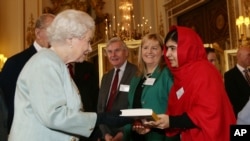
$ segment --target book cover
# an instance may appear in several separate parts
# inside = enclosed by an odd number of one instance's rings
[[[151,109],[123,109],[122,111],[121,109],[121,114],[120,116],[132,117],[136,119],[140,119],[153,120],[155,121],[159,119],[158,118],[155,112]]]

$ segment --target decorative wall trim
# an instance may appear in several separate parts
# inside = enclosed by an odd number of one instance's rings
[[[24,22],[23,27],[24,31],[23,31],[24,45],[24,49],[29,47],[33,42],[35,39],[35,35],[34,31],[36,19],[42,14],[42,0],[35,0],[37,1],[31,0],[24,0],[23,3],[23,16]]]
[[[104,74],[108,71],[112,69],[113,67],[109,62],[107,57],[106,54],[105,47],[106,49],[106,43],[100,43],[102,44],[98,44],[98,62],[99,74],[99,78],[102,78],[103,74]],[[125,42],[129,49],[129,54],[128,61],[134,63],[136,65],[137,65],[136,63],[138,60],[138,49],[141,44],[141,40],[135,40],[131,41],[125,41]],[[99,79],[99,84],[101,81],[101,79]]]
[[[176,17],[181,14],[188,11],[189,10],[193,9],[198,6],[203,4],[209,1],[210,0],[169,0],[171,1],[166,1],[166,3],[164,4],[166,16],[167,20],[168,19],[166,24],[167,29],[172,25],[177,23],[176,21]]]
[[[94,18],[96,25],[96,29],[94,38],[92,42],[92,47],[93,51],[89,54],[89,58],[93,57],[97,55],[97,46],[100,42],[104,42],[105,38],[105,19],[109,19],[110,15],[106,13],[103,13],[103,8],[105,4],[104,0],[93,0],[89,1],[73,0],[63,0],[65,1],[59,0],[50,0],[50,2],[52,6],[43,7],[43,13],[49,13],[56,14],[66,9],[75,9],[80,10],[86,12]]]
[[[35,28],[35,20],[33,16],[33,14],[31,14],[29,18],[28,24],[26,30],[26,37],[25,35],[26,39],[27,40],[25,40],[27,44],[28,45],[32,44],[34,42],[35,38],[35,30],[34,32]]]
[[[239,6],[240,5],[238,5],[241,0],[236,0],[238,1],[232,0],[227,0],[228,19],[229,29],[229,38],[226,45],[226,49],[233,49],[238,47],[239,46],[238,41],[239,40],[237,36],[236,21],[236,17],[239,16],[239,11],[240,13]]]

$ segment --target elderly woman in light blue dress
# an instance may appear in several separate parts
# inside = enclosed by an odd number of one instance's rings
[[[20,74],[17,83],[15,98],[15,109],[14,118],[9,137],[9,141],[77,141],[79,136],[89,137],[93,131],[94,127],[98,124],[102,124],[115,123],[109,121],[114,121],[112,115],[108,122],[107,114],[101,114],[85,112],[83,110],[79,93],[77,88],[70,76],[66,64],[73,62],[82,62],[92,49],[90,43],[94,34],[95,26],[94,20],[85,12],[74,10],[65,10],[57,15],[51,24],[47,29],[48,38],[51,45],[51,49],[43,49],[32,57],[26,64]],[[117,115],[113,117],[119,122],[119,116]],[[127,121],[122,119],[121,121]]]
[[[250,123],[250,99],[249,99],[245,106],[243,108],[238,114],[237,120],[237,124],[245,124],[249,125]]]

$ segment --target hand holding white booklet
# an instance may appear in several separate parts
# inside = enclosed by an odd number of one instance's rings
[[[124,109],[120,111],[122,112],[120,116],[132,117],[136,119],[141,119],[152,120],[156,120],[154,121],[158,120],[158,118],[156,114],[154,113],[152,109]]]

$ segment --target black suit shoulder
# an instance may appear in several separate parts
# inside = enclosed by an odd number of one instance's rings
[[[14,112],[14,99],[16,84],[18,77],[22,69],[26,63],[36,52],[36,50],[34,46],[32,44],[30,47],[23,51],[12,56],[13,57],[8,58],[2,69],[0,77],[0,85],[5,96],[6,103],[8,110],[8,130],[10,130],[11,125]]]
[[[224,75],[225,77],[230,76],[234,74],[241,74],[241,73],[237,67],[236,66],[226,72],[225,73]]]
[[[30,47],[26,49],[21,52],[14,55],[8,59],[7,60],[6,64],[8,62],[18,62],[22,64],[24,64],[37,52],[34,46],[33,45],[31,46]]]
[[[86,112],[96,112],[97,110],[97,104],[99,88],[98,73],[97,69],[93,63],[86,61],[85,61],[81,63],[75,63],[75,71],[74,78],[73,78],[80,92],[81,98],[84,108]]]
[[[234,84],[244,87],[249,87],[249,86],[243,75],[237,67],[235,65],[235,67],[226,72],[225,71],[224,78],[226,88],[230,86],[228,85],[236,85]]]
[[[3,67],[2,71],[4,74],[5,70],[8,71],[11,69],[19,70],[18,71],[18,72],[22,69],[26,62],[37,52],[34,46],[33,45],[31,46],[25,50],[19,53],[14,55],[8,59],[7,60]]]
[[[250,95],[250,87],[245,79],[243,75],[237,67],[235,65],[235,67],[226,72],[225,71],[224,78],[225,88],[231,102],[233,106],[235,114],[236,117],[238,113],[241,110],[248,100]]]
[[[0,83],[3,83],[1,82],[6,80],[4,79],[10,79],[10,81],[16,81],[17,78],[20,72],[25,64],[30,58],[32,56],[36,53],[36,50],[34,46],[33,45],[31,46],[25,50],[19,53],[12,56],[13,57],[8,58],[2,69],[0,79]]]
[[[7,113],[7,109],[5,103],[4,96],[2,91],[0,87],[0,141],[7,141],[8,132],[7,123],[7,118],[8,114]]]

